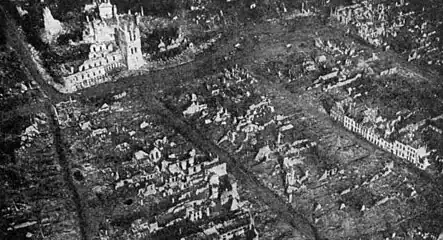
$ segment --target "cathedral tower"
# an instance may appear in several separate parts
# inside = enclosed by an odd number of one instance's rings
[[[103,19],[107,19],[112,18],[116,9],[116,6],[112,4],[111,4],[110,0],[97,0],[97,4],[100,18]]]
[[[138,69],[145,64],[145,62],[142,55],[141,46],[140,32],[137,19],[130,19],[128,23],[123,23],[117,27],[116,31],[117,41],[121,51],[124,62],[129,70],[133,70]]]

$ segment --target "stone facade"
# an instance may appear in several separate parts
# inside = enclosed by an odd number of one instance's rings
[[[110,26],[106,21],[102,21],[97,19],[90,22],[88,16],[87,18],[86,25],[85,29],[82,34],[83,42],[85,43],[106,42],[115,42],[115,28],[114,26]]]
[[[357,34],[369,43],[375,46],[380,46],[382,43],[382,37],[386,36],[386,28],[385,23],[386,15],[385,8],[383,4],[372,4],[367,1],[362,2],[357,4],[338,8],[333,11],[332,16],[336,18],[340,23],[347,25],[352,25],[356,27]]]
[[[114,17],[114,12],[116,9],[115,5],[112,5],[110,2],[110,0],[100,0],[98,4],[99,14],[100,17],[103,18],[110,18]]]
[[[91,44],[89,50],[88,59],[84,60],[81,64],[64,64],[69,73],[63,76],[65,92],[72,92],[111,80],[110,79],[109,73],[120,69],[137,70],[146,64],[143,58],[141,50],[141,43],[139,25],[139,15],[134,16],[129,14],[120,21],[121,16],[117,15],[115,6],[112,6],[108,0],[96,1],[94,6],[98,8],[102,19],[95,19],[91,20],[86,16],[86,25],[82,35],[83,37],[81,44]],[[84,8],[88,10],[93,9],[93,6],[88,5]]]
[[[145,62],[143,58],[141,48],[141,44],[140,31],[138,25],[138,16],[136,16],[135,22],[130,22],[122,27],[118,26],[116,30],[116,38],[122,54],[124,60],[125,66],[126,64],[128,70],[134,70],[138,69],[143,66]]]
[[[117,9],[115,5],[111,4],[110,0],[93,0],[92,3],[88,4],[85,5],[84,10],[85,12],[89,12],[95,10],[97,10],[101,19],[107,19],[118,16],[117,15]]]
[[[337,103],[331,110],[330,115],[335,121],[339,122],[344,125],[344,127],[353,132],[357,133],[363,137],[368,141],[389,152],[399,157],[407,160],[411,162],[417,166],[422,169],[426,168],[427,161],[426,160],[426,149],[423,147],[415,148],[406,144],[396,141],[392,142],[385,139],[375,132],[373,128],[365,126],[364,124],[356,122],[352,117],[346,116],[340,108],[341,103]],[[419,160],[425,159],[424,164]]]
[[[107,45],[105,44],[92,44],[90,48],[89,58],[85,61],[76,69],[73,67],[71,67],[69,76],[64,77],[65,84],[66,88],[70,89],[74,91],[85,88],[107,81],[108,73],[115,69],[123,67],[122,60],[122,56],[119,50],[114,48],[112,44]]]

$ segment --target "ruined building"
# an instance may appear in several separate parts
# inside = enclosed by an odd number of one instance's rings
[[[142,54],[141,49],[141,44],[140,31],[138,25],[138,18],[136,17],[134,22],[130,22],[129,24],[125,24],[123,28],[119,25],[116,30],[116,40],[120,48],[123,59],[126,66],[128,70],[134,70],[139,68],[145,64]]]
[[[157,62],[148,60],[150,56],[142,53],[141,40],[140,23],[141,19],[144,15],[142,6],[139,13],[131,14],[130,10],[125,14],[119,14],[116,6],[111,4],[110,0],[94,0],[91,4],[86,4],[83,10],[85,18],[82,28],[81,41],[75,42],[70,40],[68,50],[76,53],[66,58],[74,59],[54,67],[56,75],[60,76],[63,84],[54,84],[60,92],[70,93],[121,77],[129,73],[121,72],[121,70],[138,70],[142,68],[147,69],[156,67]],[[184,36],[182,29],[180,28],[178,38],[173,40],[171,44],[160,49],[160,52],[174,49],[187,44],[187,40]],[[189,58],[180,59],[177,55],[176,58],[172,59],[172,64],[177,64],[173,61],[185,61]],[[193,48],[190,43],[190,49],[187,53],[193,54]],[[166,61],[159,64],[167,63]],[[68,55],[72,52],[65,54]]]
[[[53,41],[57,36],[63,32],[63,28],[61,22],[58,20],[54,19],[50,10],[47,6],[43,10],[44,30],[42,38],[44,41],[48,43]]]
[[[86,12],[97,11],[101,19],[107,19],[118,16],[117,15],[117,8],[115,5],[111,4],[110,0],[92,0],[91,4],[86,4],[84,8],[85,13]]]
[[[109,25],[106,21],[102,21],[97,19],[92,21],[89,20],[89,17],[86,17],[86,25],[84,30],[82,34],[83,43],[109,42],[115,42],[115,28]]]
[[[139,25],[139,15],[126,14],[124,15],[117,15],[115,6],[112,5],[109,12],[109,0],[104,1],[96,1],[94,6],[98,7],[99,12],[102,19],[94,19],[90,20],[86,15],[86,21],[82,36],[81,44],[89,44],[89,51],[88,58],[84,60],[67,63],[61,67],[66,70],[62,77],[64,81],[64,92],[74,92],[80,89],[86,88],[110,80],[110,73],[125,69],[128,70],[135,70],[145,65],[141,50],[141,43]],[[87,5],[85,9],[90,10],[91,6]]]

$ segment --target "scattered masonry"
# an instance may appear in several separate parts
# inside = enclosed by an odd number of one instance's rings
[[[401,0],[397,1],[377,1],[373,3],[370,1],[363,1],[359,3],[334,9],[330,14],[341,23],[350,26],[356,34],[369,43],[375,46],[383,46],[386,50],[395,45],[405,37],[414,39],[409,46],[401,50],[409,53],[407,61],[421,60],[427,65],[441,65],[443,61],[439,50],[441,50],[440,37],[437,33],[442,23],[441,21],[437,23],[432,23],[424,16],[428,15],[435,10],[435,5],[430,4],[420,10],[420,15],[411,7],[408,1]]]
[[[168,139],[159,139],[157,146],[149,154],[141,151],[135,153],[131,163],[125,164],[124,168],[133,168],[137,166],[143,170],[141,174],[127,178],[125,171],[118,171],[112,174],[116,181],[115,186],[115,191],[125,191],[124,189],[136,189],[138,193],[138,198],[147,200],[160,197],[163,203],[154,216],[146,219],[142,218],[132,223],[131,232],[135,239],[142,239],[149,236],[166,236],[175,237],[179,235],[181,239],[198,239],[202,233],[211,236],[215,239],[230,239],[254,232],[255,239],[259,239],[254,227],[254,222],[247,207],[248,203],[240,200],[237,190],[237,183],[229,178],[225,163],[221,163],[218,158],[212,158],[199,154],[193,149],[188,154],[188,158],[176,161],[165,160],[166,156],[162,155],[163,145],[169,145]],[[189,222],[193,226],[198,227],[201,231],[186,229],[182,223]],[[101,239],[107,239],[105,234]]]
[[[247,236],[251,239],[259,239],[250,210],[251,203],[241,200],[235,179],[228,172],[226,163],[220,161],[218,157],[201,153],[177,137],[159,137],[142,149],[132,152],[130,144],[124,142],[114,147],[115,150],[131,156],[130,160],[122,163],[116,168],[101,168],[88,162],[82,163],[80,169],[86,181],[96,178],[98,175],[111,181],[110,185],[102,186],[91,186],[93,192],[108,191],[120,196],[124,196],[129,203],[151,210],[149,216],[142,217],[135,219],[131,223],[130,229],[122,234],[129,239],[142,239],[149,237],[156,239],[205,239],[204,236],[209,236],[213,239],[234,239]],[[96,149],[100,146],[109,144],[110,135],[119,132],[135,139],[138,132],[149,131],[153,129],[152,123],[147,120],[140,121],[133,130],[125,127],[116,128],[103,126],[101,121],[109,116],[122,111],[119,104],[105,104],[86,115],[80,110],[81,106],[78,101],[72,100],[57,104],[58,121],[63,130],[76,129],[91,149]],[[108,231],[101,231],[100,240],[111,239],[116,235]],[[127,93],[114,95],[114,99],[124,99]],[[81,147],[81,143],[77,140],[70,149],[75,149]],[[86,155],[93,159],[93,150]],[[93,119],[88,118],[93,115]]]

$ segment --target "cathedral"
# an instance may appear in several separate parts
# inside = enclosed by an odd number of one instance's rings
[[[63,78],[66,90],[72,92],[98,84],[110,80],[110,73],[121,70],[137,70],[146,63],[142,56],[139,23],[143,11],[134,15],[130,13],[118,15],[116,6],[111,4],[109,0],[96,0],[91,4],[87,4],[84,9],[86,13],[94,11],[98,13],[99,18],[91,20],[87,14],[83,31],[81,44],[90,44],[88,58],[80,63],[67,63],[63,66],[67,70]]]

